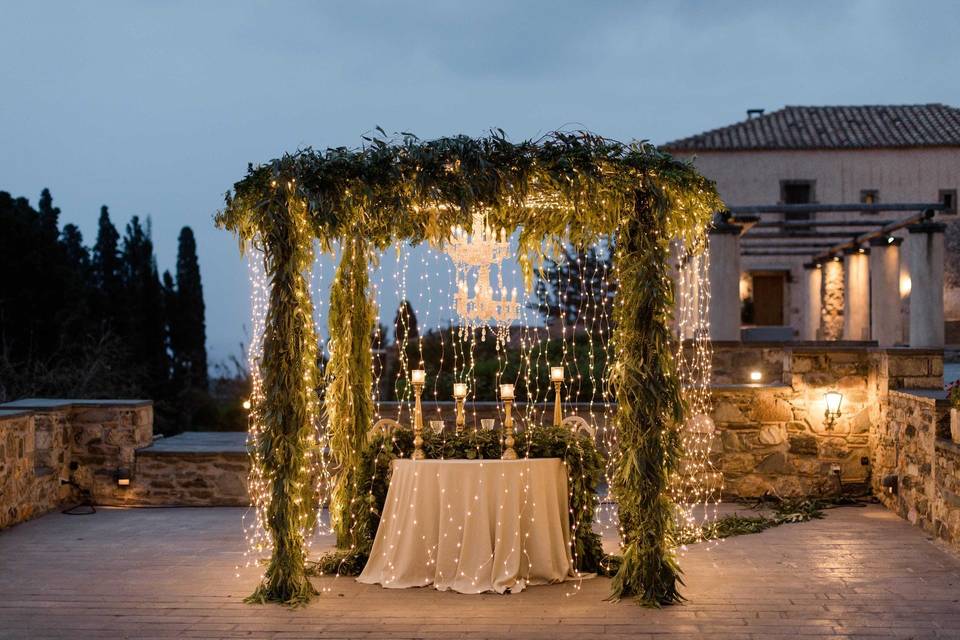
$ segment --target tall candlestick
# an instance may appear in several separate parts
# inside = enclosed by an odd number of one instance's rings
[[[562,423],[561,390],[564,375],[564,371],[563,367],[551,367],[551,371],[550,376],[555,386],[555,402],[553,422],[553,427],[560,427]]]
[[[412,459],[417,460],[425,459],[425,455],[422,449],[423,442],[422,433],[423,424],[422,419],[422,415],[421,396],[425,381],[425,371],[420,369],[411,371],[411,381],[413,386],[415,398],[414,425],[414,450],[411,456]]]
[[[460,434],[464,430],[465,424],[465,419],[464,404],[467,393],[467,385],[464,383],[454,383],[453,388],[453,392],[456,402],[456,433]]]
[[[504,445],[506,447],[501,457],[505,460],[517,460],[517,455],[513,447],[515,442],[513,435],[512,406],[514,395],[514,385],[510,384],[503,384],[500,386],[501,398],[504,403],[505,407],[504,430],[505,434]]]

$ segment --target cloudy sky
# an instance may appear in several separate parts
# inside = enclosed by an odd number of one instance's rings
[[[49,186],[65,221],[78,224],[92,245],[99,206],[107,203],[119,228],[134,214],[151,217],[160,270],[173,268],[178,230],[188,224],[196,231],[206,295],[208,343],[213,361],[239,350],[248,316],[247,276],[232,236],[213,227],[212,218],[230,184],[243,175],[248,162],[263,161],[299,147],[354,146],[375,126],[428,138],[457,133],[477,135],[497,126],[517,140],[560,128],[588,128],[609,137],[663,142],[742,119],[747,108],[773,109],[787,104],[960,103],[960,2],[598,2],[546,1],[408,2],[41,2],[1,1],[0,6],[0,189],[36,200],[41,189]],[[397,302],[390,291],[383,303],[390,317]]]

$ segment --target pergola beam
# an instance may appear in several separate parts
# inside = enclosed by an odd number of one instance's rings
[[[896,220],[848,221],[839,220],[827,221],[820,221],[812,220],[810,221],[765,221],[756,223],[751,226],[754,228],[800,228],[804,229],[812,227],[846,227],[855,228],[872,227],[890,224]],[[738,222],[735,218],[732,222]]]
[[[860,235],[845,243],[838,244],[829,250],[818,255],[813,258],[814,263],[827,260],[847,249],[853,249],[863,244],[868,243],[872,239],[890,235],[892,233],[908,226],[926,221],[934,217],[935,209],[927,209],[926,210],[893,223],[884,226],[877,230]]]
[[[889,203],[887,204],[788,204],[766,205],[733,206],[727,208],[728,215],[748,214],[753,215],[819,213],[873,213],[895,211],[912,211],[923,210],[942,211],[948,209],[944,203]],[[807,225],[806,221],[800,222]]]

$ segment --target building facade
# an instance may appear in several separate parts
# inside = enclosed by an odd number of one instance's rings
[[[960,342],[956,329],[960,321],[960,228],[955,221],[960,183],[960,109],[938,104],[924,105],[845,107],[786,107],[768,114],[752,109],[744,121],[665,144],[661,147],[677,156],[689,158],[703,174],[716,181],[721,196],[731,209],[780,205],[873,205],[870,210],[795,212],[756,212],[756,224],[739,238],[740,275],[739,284],[741,324],[746,328],[781,327],[780,333],[757,333],[802,339],[876,340],[886,315],[900,314],[899,322],[888,322],[893,344],[910,344],[910,298],[914,287],[926,288],[930,282],[915,282],[910,272],[911,256],[911,227],[896,228],[879,242],[896,245],[899,255],[893,268],[878,257],[869,260],[870,242],[849,249],[858,257],[812,262],[824,249],[918,213],[921,208],[890,211],[876,210],[886,204],[941,204],[928,224],[943,224],[943,244],[943,294],[946,342]],[[888,270],[895,268],[896,296],[889,295],[889,281],[872,280],[867,264]],[[871,300],[883,299],[883,307],[871,310]],[[860,282],[867,289],[866,296],[857,296]],[[819,280],[820,296],[810,293]],[[853,300],[847,300],[846,287],[850,287]],[[941,227],[926,227],[936,235]]]

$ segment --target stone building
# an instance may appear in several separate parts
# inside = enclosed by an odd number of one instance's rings
[[[699,171],[717,182],[720,194],[735,214],[729,227],[720,226],[714,254],[724,273],[714,278],[717,312],[713,317],[717,338],[739,340],[744,325],[744,338],[877,340],[883,347],[901,344],[928,347],[960,342],[960,226],[955,222],[960,181],[960,109],[939,104],[896,106],[820,107],[787,107],[766,114],[761,110],[749,110],[745,121],[667,143],[661,147],[675,155],[692,159]],[[930,217],[860,242],[849,241],[924,212],[933,204]],[[823,252],[843,244],[850,245],[827,256]]]

